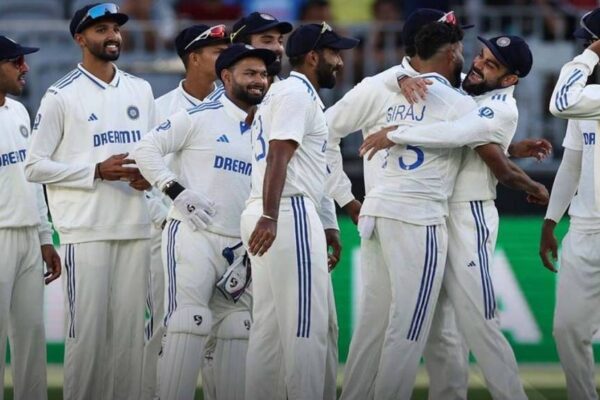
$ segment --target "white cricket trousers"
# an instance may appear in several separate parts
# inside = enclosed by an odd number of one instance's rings
[[[388,325],[391,300],[391,288],[389,284],[389,274],[385,266],[378,240],[372,238],[361,241],[361,273],[362,293],[359,302],[358,320],[355,326],[345,367],[341,400],[367,400],[374,398],[374,384],[381,355],[385,333]],[[425,363],[429,376],[429,398],[433,400],[450,399],[465,399],[468,387],[468,352],[457,330],[453,309],[443,290],[439,297],[430,334],[424,350]]]
[[[142,399],[153,399],[156,394],[157,386],[157,364],[163,336],[165,331],[163,323],[164,315],[164,271],[161,252],[162,230],[156,229],[153,224],[151,228],[150,251],[150,266],[148,276],[147,285],[146,310],[148,314],[145,327],[145,338],[143,362],[142,395]]]
[[[149,239],[102,241],[68,244],[61,245],[66,308],[66,327],[63,399],[72,400],[121,399],[126,400],[139,399],[141,394],[142,366],[144,343],[144,310],[147,281],[146,275],[150,256]]]
[[[0,267],[0,400],[4,397],[4,376],[7,335],[9,340],[11,355],[11,363],[14,386],[14,400],[45,400],[47,396],[46,365],[46,353],[43,308],[44,299],[43,264],[37,227],[25,227],[21,228],[0,228],[0,243],[3,249]]]
[[[566,376],[568,398],[572,400],[584,399],[589,400],[598,398],[595,382],[595,368],[592,344],[592,337],[600,327],[600,233],[585,233],[571,229],[563,239],[558,276],[556,306],[555,310],[553,332],[561,364]]]
[[[455,310],[458,327],[482,371],[488,389],[495,400],[515,400],[527,398],[519,377],[518,368],[512,349],[500,329],[500,324],[496,309],[496,303],[490,271],[497,237],[499,217],[494,202],[490,200],[453,203],[449,203],[448,232],[448,261],[443,282],[443,286]]]
[[[322,399],[324,395],[329,322],[328,313],[329,304],[328,291],[329,279],[326,243],[323,227],[312,201],[305,197],[296,196],[281,199],[276,238],[270,249],[261,257],[251,256],[253,276],[253,323],[250,334],[246,368],[246,400],[272,400],[279,399],[300,400],[313,400]],[[262,212],[262,201],[251,201],[243,213],[241,222],[242,238],[247,247],[249,238]]]
[[[372,239],[379,242],[384,265],[388,273],[389,280],[381,282],[382,286],[388,285],[391,298],[388,323],[385,334],[380,361],[375,380],[374,396],[375,400],[386,399],[410,399],[423,350],[427,340],[441,285],[446,260],[447,236],[445,224],[426,226],[410,224],[402,221],[377,217]]]

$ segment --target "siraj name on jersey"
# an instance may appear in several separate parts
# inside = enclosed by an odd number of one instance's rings
[[[408,120],[411,121],[419,121],[423,120],[426,106],[422,106],[420,110],[419,109],[415,110],[415,105],[407,105],[402,104],[390,107],[389,107],[387,111],[387,123],[401,120],[404,121]]]
[[[141,134],[140,130],[131,130],[133,131],[125,130],[120,131],[116,130],[113,130],[93,135],[93,143],[94,147],[98,147],[103,146],[108,144],[119,143],[133,143],[137,142],[141,140]]]

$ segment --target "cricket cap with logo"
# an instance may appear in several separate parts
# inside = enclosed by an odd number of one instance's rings
[[[437,22],[446,22],[458,25],[455,15],[452,11],[446,13],[440,10],[428,8],[420,8],[411,13],[405,20],[402,31],[402,39],[405,46],[414,46],[416,36],[419,30],[424,26],[430,23]],[[461,29],[468,29],[475,26],[469,23],[468,25],[460,25]]]
[[[267,49],[259,49],[247,44],[235,43],[230,46],[226,49],[222,51],[216,61],[215,66],[217,77],[220,78],[222,70],[229,68],[244,58],[255,57],[261,59],[265,64],[267,66],[274,62],[277,57],[275,53]]]
[[[580,20],[580,26],[573,34],[574,37],[587,40],[596,40],[600,39],[600,8],[597,8],[583,15]]]
[[[80,33],[85,29],[100,20],[104,20],[106,19],[115,21],[121,26],[127,22],[129,18],[126,14],[119,12],[119,7],[113,3],[93,3],[76,10],[70,22],[70,32],[73,37],[78,33]]]
[[[197,24],[184,29],[175,37],[175,45],[177,54],[181,57],[190,52],[200,48],[217,44],[229,44],[229,36],[224,25],[218,25],[210,26],[202,24]]]
[[[492,53],[500,63],[507,67],[510,72],[520,77],[525,77],[531,70],[533,62],[533,57],[530,49],[525,40],[518,36],[510,35],[504,35],[488,39],[478,36],[478,38]]]
[[[359,40],[354,38],[344,37],[335,32],[325,21],[320,24],[308,24],[299,26],[289,37],[286,44],[286,55],[289,57],[296,57],[307,53],[311,51],[326,48],[341,50],[352,49],[358,45]]]
[[[245,36],[262,32],[272,29],[277,29],[282,34],[286,34],[292,31],[293,27],[291,23],[282,21],[279,20],[270,14],[257,12],[253,12],[248,15],[235,22],[232,28],[231,41],[234,42],[238,42]]]
[[[0,35],[0,60],[13,59],[24,55],[33,53],[37,52],[40,48],[32,47],[26,47],[21,45],[15,41],[5,36]]]

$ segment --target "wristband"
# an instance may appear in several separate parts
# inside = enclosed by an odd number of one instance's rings
[[[185,190],[185,188],[176,181],[172,180],[173,181],[169,181],[163,188],[163,192],[172,200],[176,200],[175,199],[179,194]]]
[[[262,214],[261,217],[272,221],[277,222],[278,220],[278,219],[265,214]]]
[[[104,179],[100,171],[100,164],[102,163],[97,163],[95,167],[95,171],[99,179],[104,180]]]

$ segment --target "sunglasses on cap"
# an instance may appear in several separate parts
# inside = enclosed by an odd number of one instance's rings
[[[441,22],[449,24],[454,26],[458,25],[458,21],[454,13],[454,11],[450,11],[446,13],[443,16],[437,20],[437,22]]]
[[[211,38],[220,39],[225,38],[226,34],[226,29],[225,25],[221,24],[222,25],[217,25],[210,28],[201,33],[188,44],[183,49],[186,50],[194,43],[198,41],[206,39],[210,37]]]
[[[324,33],[328,31],[332,32],[334,30],[333,29],[327,22],[323,21],[321,24],[321,29],[319,34],[315,42],[311,48],[311,51],[314,50],[318,43],[321,37]]]
[[[1,60],[0,61],[1,62],[8,62],[12,64],[15,68],[20,69],[24,66],[25,62],[25,58],[23,54],[19,56],[13,58],[9,58]]]
[[[594,10],[585,14],[580,20],[580,25],[584,30],[590,34],[593,40],[597,40],[600,39],[586,24],[585,21],[584,21],[587,16],[593,12],[594,12]]]
[[[89,9],[86,14],[81,20],[76,27],[75,32],[78,32],[81,25],[89,20],[94,20],[103,17],[107,15],[116,14],[119,12],[119,8],[116,4],[112,3],[104,3],[95,6]]]

